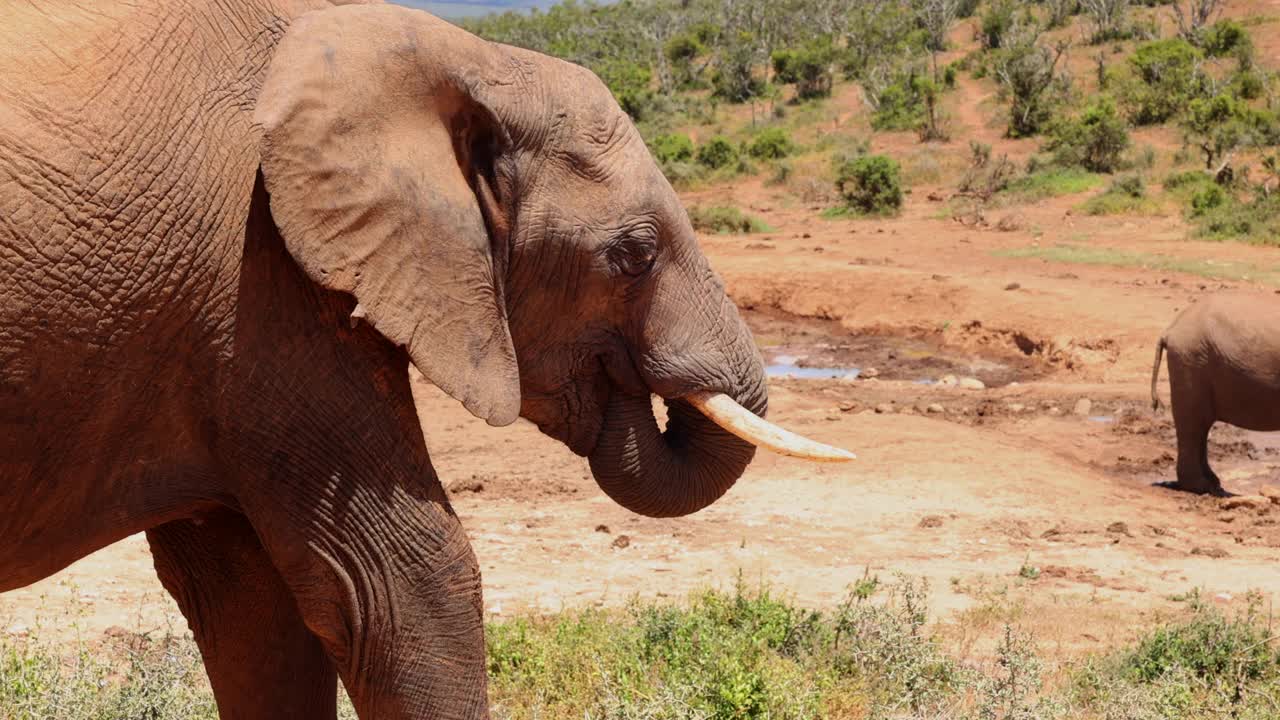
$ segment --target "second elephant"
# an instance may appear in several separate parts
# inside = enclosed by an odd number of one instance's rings
[[[1280,431],[1280,295],[1231,292],[1210,296],[1185,309],[1163,334],[1157,344],[1151,387],[1153,409],[1160,407],[1157,385],[1162,353],[1167,349],[1172,410],[1177,436],[1177,488],[1198,493],[1223,494],[1221,481],[1209,466],[1207,451],[1208,432],[1218,420],[1253,431]]]

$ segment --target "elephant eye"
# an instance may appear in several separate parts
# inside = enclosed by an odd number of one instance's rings
[[[630,276],[639,276],[648,271],[654,264],[657,254],[657,248],[656,243],[652,238],[631,236],[622,239],[614,245],[611,261],[623,273]]]

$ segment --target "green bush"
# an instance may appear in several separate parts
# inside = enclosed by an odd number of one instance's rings
[[[1045,146],[1046,150],[1052,152],[1056,163],[1065,167],[1080,167],[1093,172],[1109,173],[1117,169],[1130,143],[1128,129],[1110,99],[1103,97],[1084,109],[1080,116],[1056,123],[1050,130],[1050,137]]]
[[[1136,679],[1151,683],[1177,668],[1185,669],[1201,679],[1221,679],[1233,682],[1243,679],[1252,680],[1275,675],[1280,668],[1275,650],[1271,646],[1271,634],[1250,615],[1234,619],[1204,607],[1198,607],[1194,616],[1187,621],[1166,625],[1143,637],[1126,662],[1128,669]]]
[[[869,155],[845,163],[838,168],[836,185],[846,207],[853,211],[868,214],[894,214],[901,208],[903,197],[900,166],[894,159],[882,155]]]
[[[1227,93],[1223,93],[1209,98],[1197,98],[1190,103],[1186,114],[1181,123],[1184,130],[1186,142],[1200,150],[1206,168],[1213,169],[1233,151],[1238,148],[1273,144],[1280,136],[1280,122],[1270,111],[1253,108],[1245,102]]]
[[[794,152],[795,148],[794,144],[785,130],[777,127],[771,127],[763,130],[754,137],[747,147],[748,154],[753,158],[761,160],[785,158]]]
[[[1223,19],[1203,29],[1197,39],[1197,43],[1207,56],[1214,57],[1221,57],[1241,53],[1252,53],[1252,42],[1248,32],[1240,23],[1229,19]]]
[[[1015,22],[1015,4],[1010,0],[994,0],[983,14],[981,20],[980,35],[983,47],[989,49],[1000,49],[1003,45],[1004,37]]]
[[[1148,198],[1145,183],[1140,175],[1127,175],[1115,179],[1106,191],[1088,200],[1083,206],[1085,213],[1091,215],[1111,215],[1127,213],[1134,214],[1156,214],[1159,210],[1159,205]]]
[[[738,159],[738,150],[725,136],[715,136],[698,148],[696,159],[699,164],[712,169],[718,169],[729,166]]]
[[[832,89],[832,66],[835,56],[835,50],[829,37],[823,36],[795,49],[784,49],[775,51],[771,58],[776,80],[784,84],[795,84],[799,99],[809,99],[830,96]]]
[[[740,234],[769,231],[769,227],[759,220],[743,213],[735,207],[719,206],[707,207],[695,206],[688,209],[688,216],[693,227],[697,230],[710,233],[725,234]]]
[[[692,160],[694,156],[694,143],[686,134],[666,134],[656,137],[651,146],[651,150],[654,156],[660,163],[681,162]]]
[[[1181,38],[1173,38],[1143,43],[1128,60],[1135,79],[1122,95],[1129,118],[1136,125],[1158,124],[1169,120],[1183,112],[1192,100],[1204,92],[1203,79],[1198,70],[1198,65],[1204,54],[1200,50]]]
[[[1207,185],[1196,191],[1191,197],[1191,212],[1193,217],[1203,216],[1213,210],[1223,206],[1228,202],[1228,194],[1223,188],[1217,185]]]

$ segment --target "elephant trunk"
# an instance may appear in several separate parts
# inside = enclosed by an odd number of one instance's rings
[[[723,429],[685,400],[667,400],[668,420],[666,431],[659,430],[650,397],[613,392],[596,448],[588,457],[592,472],[601,489],[615,501],[631,511],[651,517],[675,517],[693,513],[709,505],[728,491],[742,474],[754,456],[756,447]],[[759,415],[764,413],[766,402],[765,386],[762,378],[734,400]]]
[[[721,294],[721,307],[714,326],[693,336],[700,341],[693,344],[679,343],[686,351],[676,354],[650,355],[639,362],[641,375],[647,388],[667,399],[668,417],[666,431],[659,430],[650,395],[613,388],[595,449],[588,457],[596,482],[608,496],[631,511],[651,517],[677,517],[695,512],[714,502],[732,487],[755,455],[756,446],[719,426],[688,400],[709,392],[722,392],[746,410],[762,418],[767,408],[767,385],[763,363],[751,335],[732,304]]]

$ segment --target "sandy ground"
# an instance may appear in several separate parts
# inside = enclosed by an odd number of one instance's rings
[[[634,596],[678,598],[700,587],[765,581],[807,605],[833,605],[864,574],[928,577],[936,616],[946,621],[997,602],[1017,606],[1045,639],[1069,651],[1095,649],[1129,636],[1142,616],[1172,608],[1171,596],[1198,587],[1218,602],[1237,605],[1251,589],[1270,599],[1280,592],[1280,507],[1190,496],[1159,486],[1173,474],[1174,442],[1168,410],[1150,411],[1148,388],[1155,340],[1177,312],[1198,296],[1231,286],[1273,291],[1243,278],[1227,282],[1158,269],[1053,263],[1002,252],[1063,244],[1278,273],[1275,249],[1191,241],[1176,211],[1162,217],[1092,218],[1077,211],[1082,196],[987,211],[985,226],[954,221],[935,197],[945,189],[915,186],[901,219],[820,221],[814,206],[755,180],[685,195],[686,202],[740,206],[775,228],[757,235],[704,237],[702,245],[749,321],[769,361],[862,371],[859,380],[774,378],[770,417],[786,426],[860,454],[852,465],[819,466],[761,453],[738,485],[714,507],[684,519],[650,520],[623,511],[596,489],[584,461],[522,421],[510,428],[491,429],[425,383],[419,383],[419,406],[434,461],[471,536],[484,573],[486,609],[494,616],[623,602]],[[139,535],[100,551],[41,583],[0,596],[0,632],[20,633],[36,627],[99,633],[115,625],[144,630],[183,624],[155,579],[145,541]],[[1249,496],[1280,479],[1280,438],[1219,426],[1212,438],[1212,462],[1229,489]],[[959,111],[953,141],[931,151],[963,156],[969,136],[981,137],[1017,158],[1034,151],[1034,143],[1003,141],[979,112]],[[876,135],[876,151],[921,152],[913,135]],[[938,383],[948,376],[979,378],[983,390]],[[959,92],[986,96],[992,89],[965,78]],[[1040,568],[1035,580],[1018,576],[1024,566]],[[70,597],[79,596],[78,616],[67,615]],[[1139,140],[1168,144],[1157,132]]]
[[[650,520],[623,511],[596,489],[584,462],[522,421],[510,428],[492,429],[426,383],[418,383],[420,411],[434,460],[472,537],[484,573],[486,607],[492,615],[624,602],[633,595],[675,598],[702,586],[765,581],[808,605],[832,605],[866,572],[888,579],[896,572],[929,578],[939,618],[990,602],[992,593],[1014,592],[1023,608],[1038,609],[1058,641],[1072,647],[1108,642],[1131,628],[1131,612],[1167,609],[1170,596],[1197,587],[1235,603],[1251,588],[1273,596],[1280,588],[1274,565],[1280,545],[1280,507],[1227,507],[1231,501],[1193,497],[1158,486],[1172,475],[1173,431],[1167,412],[1151,413],[1147,392],[1154,340],[1179,307],[1226,284],[1168,272],[1047,263],[998,257],[992,251],[1081,235],[1093,246],[1249,263],[1271,263],[1266,249],[1185,241],[1177,218],[1136,221],[1073,217],[1066,199],[1018,209],[1027,231],[974,231],[936,214],[918,191],[903,218],[890,221],[819,221],[804,207],[776,207],[763,188],[748,184],[709,194],[750,208],[777,230],[764,236],[704,238],[704,247],[729,285],[770,361],[863,371],[859,380],[774,378],[770,415],[788,427],[859,452],[858,462],[841,466],[812,465],[762,453],[737,486],[715,506],[684,519]],[[156,629],[181,622],[154,577],[145,541],[136,536],[86,558],[52,578],[0,597],[1,630],[71,627],[65,608],[72,594],[80,598],[79,627],[91,634],[115,625]],[[1221,427],[1213,435],[1214,465],[1231,490],[1249,495],[1277,478],[1279,438]],[[970,389],[938,383],[948,376],[979,378],[987,388]],[[1024,564],[1042,569],[1036,581],[1017,577]]]

